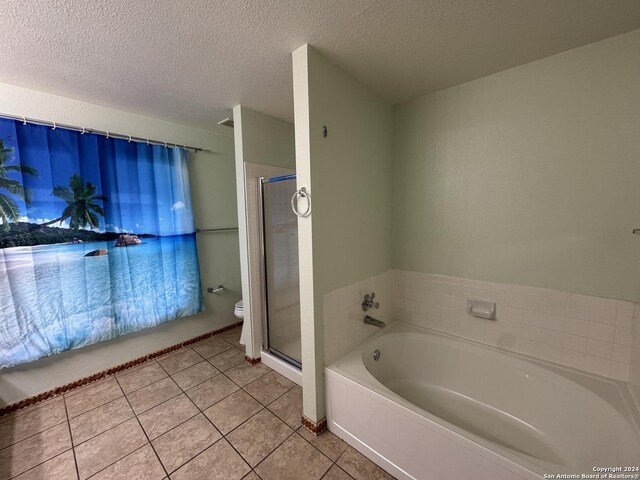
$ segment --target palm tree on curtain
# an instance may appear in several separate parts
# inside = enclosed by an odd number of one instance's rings
[[[6,165],[13,157],[13,148],[5,146],[5,139],[0,139],[0,191],[5,190],[9,195],[0,192],[0,220],[2,220],[2,227],[4,231],[10,230],[9,223],[17,220],[20,215],[19,208],[16,202],[12,197],[16,197],[24,201],[27,205],[31,203],[31,193],[29,189],[25,188],[21,182],[9,178],[9,173],[16,172],[25,175],[37,176],[39,172],[34,168],[20,164],[14,165]]]
[[[92,183],[88,182],[84,183],[78,175],[73,175],[70,179],[68,187],[58,186],[54,187],[52,194],[68,203],[60,217],[45,223],[38,225],[41,227],[47,226],[57,222],[61,223],[68,218],[70,229],[76,230],[85,228],[87,225],[91,228],[95,228],[99,227],[99,220],[98,215],[105,217],[104,208],[96,203],[96,201],[106,201],[107,197],[100,195],[96,195],[97,188]]]

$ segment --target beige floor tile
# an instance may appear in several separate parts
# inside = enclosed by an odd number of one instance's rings
[[[203,361],[185,369],[171,376],[177,384],[184,390],[191,388],[220,373],[218,369],[213,366],[208,362],[203,360]]]
[[[207,419],[201,414],[187,421],[154,440],[152,443],[162,463],[168,472],[174,471],[206,449],[222,437],[221,435]]]
[[[280,418],[288,424],[291,428],[296,429],[301,426],[302,408],[302,390],[300,386],[296,385],[296,386],[267,406],[268,408]]]
[[[334,464],[325,475],[322,480],[353,480],[353,478],[336,465]]]
[[[236,328],[236,329],[226,332],[223,334],[223,338],[234,346],[243,346],[238,342],[240,341],[241,333],[241,328]]]
[[[241,480],[260,480],[256,473],[252,471]]]
[[[63,396],[56,396],[42,401],[28,407],[22,408],[10,413],[3,415],[0,419],[0,424],[11,419],[14,419],[25,414],[30,413],[34,411],[48,406],[52,403],[58,402]]]
[[[137,420],[133,418],[81,444],[75,448],[77,464],[81,480],[87,478],[136,450],[147,443],[147,439]]]
[[[221,374],[214,377],[204,382],[193,388],[186,391],[186,393],[201,410],[203,410],[218,402],[239,389],[239,387],[225,376]]]
[[[182,393],[147,411],[138,416],[138,418],[143,428],[151,440],[161,435],[201,412],[186,395]]]
[[[165,370],[154,360],[153,360],[141,366],[129,371],[129,370],[117,375],[118,382],[125,393],[128,393],[151,384],[168,376]]]
[[[65,422],[30,437],[12,445],[0,450],[0,478],[9,478],[15,476],[59,455],[72,447],[67,423]]]
[[[74,456],[72,449],[67,451],[18,476],[13,480],[78,480]],[[0,472],[0,478],[4,478]]]
[[[322,453],[335,462],[346,449],[348,445],[345,442],[335,435],[327,430],[322,433],[318,436],[316,436],[303,427],[300,427],[297,432],[306,440],[321,451]]]
[[[197,353],[189,347],[186,347],[165,357],[159,358],[158,363],[171,375],[191,366],[201,362],[204,359]]]
[[[54,402],[49,403],[42,408],[36,409],[22,415],[5,420],[0,423],[0,449],[1,449],[61,423],[67,419],[63,398],[61,397]]]
[[[297,480],[301,479],[310,480],[319,480],[328,470],[333,465],[331,461],[297,434],[295,434],[290,437],[272,453],[261,463],[256,468],[257,474],[264,480]]]
[[[114,376],[105,379],[72,392],[65,394],[65,401],[69,417],[72,418],[118,398],[124,395]]]
[[[232,347],[231,349],[225,351],[208,359],[210,363],[221,371],[225,371],[243,362],[246,355],[241,351]]]
[[[340,467],[346,472],[357,480],[391,480],[395,478],[390,475],[366,457],[351,447],[348,447],[336,463]]]
[[[212,446],[171,475],[171,480],[237,480],[241,479],[250,471],[250,467],[243,460],[233,449],[225,439],[221,439]]]
[[[225,374],[237,384],[242,387],[247,385],[262,376],[271,371],[272,370],[261,363],[252,366],[245,361],[226,371]]]
[[[159,460],[150,445],[148,444],[119,460],[105,469],[97,473],[91,480],[161,480],[165,478],[166,474]]]
[[[226,438],[251,466],[254,467],[275,449],[282,442],[293,432],[289,427],[274,415],[267,410],[262,410],[250,419],[228,434]]]
[[[242,390],[238,390],[224,399],[204,411],[205,414],[221,432],[225,435],[262,409],[262,405],[247,393]]]
[[[168,377],[152,384],[127,394],[127,397],[134,411],[137,415],[181,393],[181,390],[175,382],[169,377]]]
[[[77,445],[119,424],[133,417],[134,415],[125,396],[119,398],[76,417],[70,419],[70,424],[73,443]]]
[[[203,357],[207,359],[234,347],[220,337],[214,337],[214,338],[193,346],[193,350],[195,351]]]
[[[282,395],[295,386],[295,383],[274,371],[272,371],[245,386],[244,389],[255,398],[264,405],[267,405]]]

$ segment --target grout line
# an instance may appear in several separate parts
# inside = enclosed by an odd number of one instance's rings
[[[183,371],[196,365],[202,362],[208,360],[194,350],[190,346],[186,346],[179,349],[169,355],[162,360],[167,359],[187,351],[186,349],[190,350],[197,355],[201,359],[194,363],[178,370],[170,374],[167,369],[158,361],[157,362],[169,376],[171,376]]]
[[[88,479],[92,478],[105,470],[121,460],[135,453],[144,448],[148,444],[145,444],[128,453],[114,462],[108,465],[96,472],[92,474],[84,480],[90,480]]]
[[[0,417],[0,426],[6,422],[17,419],[25,415],[27,415],[40,410],[54,404],[58,401],[61,401],[63,396],[61,395],[56,395],[33,405],[20,410],[13,411],[6,414]]]
[[[189,387],[185,390],[183,388],[183,391],[186,395],[186,392],[196,388],[205,383],[217,377],[223,373],[219,372],[209,377],[202,381]]]
[[[225,440],[233,447],[229,441],[223,436],[217,440],[196,455],[191,458],[170,473],[173,474],[186,465],[204,453],[218,443],[223,440]],[[251,467],[241,455],[240,457],[251,470]],[[170,477],[167,475],[167,479]]]
[[[25,437],[15,441],[13,443],[5,445],[4,447],[0,448],[0,452],[21,442],[25,440],[27,440],[35,436],[51,429],[52,428],[60,426],[63,423],[68,420],[63,420],[58,423],[57,423],[39,431]]]
[[[153,438],[153,440],[150,439],[150,442],[155,441],[159,439],[172,431],[177,428],[181,426],[199,415],[203,415],[206,419],[206,414],[205,416],[203,412],[199,410],[199,411],[190,417],[177,424],[173,427],[159,435]]]
[[[138,417],[128,399],[125,394],[125,398],[129,404],[130,407],[134,414],[134,416],[148,443],[154,453],[162,468],[165,473],[167,478],[170,476],[163,464],[146,432],[141,423]],[[122,458],[126,457],[121,457],[118,461]],[[180,389],[182,393],[182,389]],[[118,384],[119,386],[119,381]]]
[[[63,403],[65,410],[66,420],[69,432],[69,436],[71,447],[72,452],[77,476],[78,480],[80,478],[79,471],[74,444],[73,439],[73,435],[71,429],[69,416],[66,404],[66,398],[65,400],[63,396]]]
[[[135,416],[135,412],[131,411],[132,416],[107,429],[104,430],[78,443],[77,445],[73,444],[73,438],[72,441],[73,449],[77,446],[81,445],[105,432],[106,432],[128,421]],[[121,400],[125,396],[119,397],[109,402],[86,412],[73,418],[75,419],[88,413],[95,411],[97,409],[116,401]],[[70,419],[69,422],[70,425]]]
[[[87,413],[91,412],[106,405],[119,399],[125,396],[124,392],[122,395],[97,406],[94,407],[86,411],[72,417],[70,417],[70,419],[74,419],[84,415]],[[65,400],[65,401],[67,400],[64,396]]]
[[[162,404],[169,400],[171,400],[185,392],[180,389],[180,392],[172,396],[167,398],[161,402],[146,409],[142,411],[136,413],[136,411],[131,407],[135,416],[141,415],[151,410],[157,406]],[[190,397],[186,396],[193,402]],[[127,400],[130,404],[128,397]],[[126,399],[126,394],[125,397]]]
[[[10,477],[3,477],[3,479],[12,480],[10,479],[15,479],[41,466],[45,463],[49,461],[57,458],[67,453],[73,449],[71,448],[70,448],[50,458],[39,463],[38,464],[28,468],[28,469],[14,475]],[[75,453],[73,453],[74,455],[74,463],[75,461]],[[77,471],[77,464],[76,466],[76,473]]]
[[[263,411],[266,410],[277,418],[281,421],[289,428],[294,431],[293,432],[292,434],[296,432],[296,430],[291,428],[289,425],[272,412],[264,405],[258,401],[253,397],[251,397],[255,399],[260,406],[261,407],[259,411],[249,417],[224,435],[221,431],[222,436],[236,452],[251,469],[253,472],[255,467],[252,467],[242,455],[235,447],[233,443],[226,437],[236,430],[246,423],[254,417]],[[207,420],[219,431],[215,425],[204,412],[205,411],[201,409],[196,404],[196,406],[202,413]],[[206,408],[205,410],[212,407],[213,406],[227,398],[231,395],[231,394],[225,397],[212,405]],[[286,439],[283,442],[278,445],[270,452],[264,457],[266,458],[282,444]],[[284,393],[274,400],[275,401],[279,398],[286,394],[289,390],[288,391]],[[237,392],[238,391],[243,391],[245,390],[241,387],[237,391],[232,393],[232,394]],[[262,459],[256,466],[256,468],[258,464],[262,462]],[[232,381],[234,380],[228,379],[231,380],[234,384],[236,383]],[[292,435],[290,435],[286,438],[288,438]],[[235,384],[238,386],[240,385]],[[247,393],[248,395],[248,392],[244,392]],[[187,461],[185,464],[188,463]],[[189,460],[190,461],[194,459]],[[263,376],[259,377],[260,378]]]
[[[250,468],[251,469],[249,473],[247,475],[253,471],[253,468],[236,448],[229,439],[227,439],[225,434],[223,434],[207,416],[203,411],[204,418],[205,417],[222,436],[218,441],[214,442],[214,444],[223,439],[228,443],[231,447],[239,456]],[[248,419],[243,422],[241,423],[245,423]],[[227,436],[229,432],[228,431]],[[254,416],[250,417],[251,418]]]
[[[272,454],[284,443],[290,438],[297,433],[294,429],[293,432],[289,435],[272,450],[261,460],[255,465],[254,469],[258,467],[261,464]],[[288,424],[287,427],[291,428]]]
[[[91,437],[84,440],[76,445],[73,445],[73,448],[79,447],[81,445],[105,433],[110,431],[135,417],[134,413],[132,416],[122,421],[115,425],[96,434]]]
[[[304,440],[317,450],[326,457],[333,463],[337,462],[344,452],[346,452],[347,448],[342,452],[340,454],[336,460],[335,461],[330,458],[315,445],[308,440],[301,434],[298,432],[302,429],[306,430],[304,426],[300,426],[296,431],[303,440]],[[339,440],[345,443],[346,447],[348,447],[348,444],[343,440],[336,436]],[[328,432],[328,430],[324,430],[320,435],[325,434],[323,433]]]

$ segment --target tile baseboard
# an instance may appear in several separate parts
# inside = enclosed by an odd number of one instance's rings
[[[302,415],[301,422],[304,428],[317,437],[319,435],[327,429],[327,420],[325,416],[318,422],[314,422],[306,417],[307,416]]]
[[[242,325],[242,322],[237,322],[224,327],[201,335],[185,341],[168,347],[119,365],[110,368],[39,394],[5,406],[0,408],[0,418],[5,415],[9,414],[71,391],[120,372],[139,365],[147,361],[160,357],[184,347],[191,345],[234,329]]]
[[[254,366],[262,362],[260,357],[256,358],[253,358],[247,355],[245,355],[245,361],[251,365]]]

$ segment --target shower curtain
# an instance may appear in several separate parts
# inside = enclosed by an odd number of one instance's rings
[[[0,369],[133,332],[201,311],[203,307],[187,169],[187,150],[126,141],[94,134],[0,119]]]

